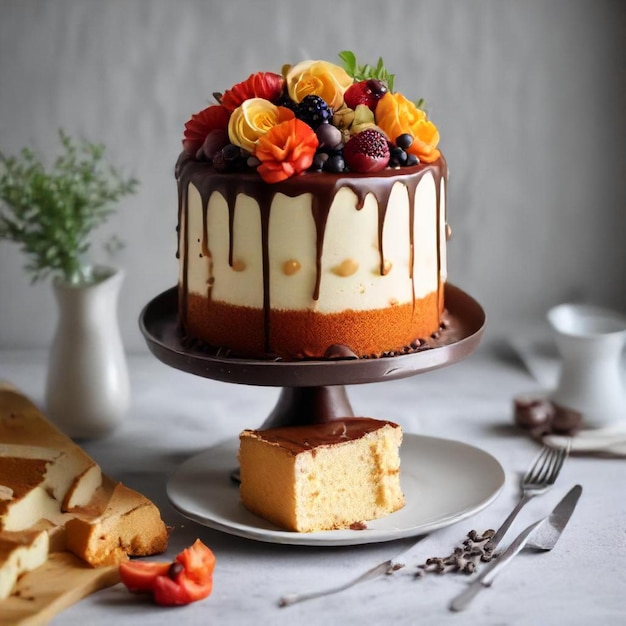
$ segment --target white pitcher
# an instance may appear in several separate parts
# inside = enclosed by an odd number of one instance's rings
[[[595,306],[579,304],[562,304],[549,310],[547,318],[554,331],[557,347],[562,358],[560,374],[556,390],[551,394],[551,400],[556,405],[580,413],[585,427],[596,428],[615,425],[620,421],[626,421],[626,388],[625,384],[623,354],[626,341],[626,317],[614,311]]]
[[[117,318],[117,299],[124,275],[121,270],[112,268],[95,268],[99,280],[85,285],[75,285],[56,280],[53,286],[58,305],[59,316],[55,334],[49,357],[46,387],[46,410],[51,420],[71,438],[92,438],[104,435],[119,424],[129,409],[130,401],[130,386],[127,365]]]

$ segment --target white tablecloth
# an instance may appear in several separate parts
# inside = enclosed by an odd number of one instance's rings
[[[412,572],[429,556],[446,556],[470,531],[497,527],[517,501],[519,478],[540,447],[512,424],[512,399],[516,394],[539,390],[539,385],[511,353],[484,347],[461,363],[407,379],[347,387],[356,414],[394,420],[407,432],[458,440],[478,447],[496,457],[506,472],[505,486],[495,502],[472,517],[424,537],[406,561],[406,568],[336,595],[280,609],[277,599],[285,593],[319,588],[349,580],[370,567],[407,549],[415,539],[345,547],[288,546],[254,541],[207,528],[181,517],[168,502],[165,487],[169,476],[185,460],[218,442],[235,437],[243,427],[259,427],[278,399],[279,389],[217,382],[172,369],[148,354],[129,357],[133,398],[132,408],[124,424],[110,436],[83,444],[106,473],[153,498],[172,530],[168,560],[198,537],[213,549],[217,558],[213,594],[206,600],[178,609],[161,609],[130,594],[120,585],[98,592],[59,614],[53,621],[54,626],[113,624],[117,626],[211,624],[231,625],[332,624],[589,624],[626,624],[626,459],[569,458],[554,489],[526,505],[502,546],[527,524],[546,514],[573,484],[580,483],[584,489],[578,507],[558,544],[550,554],[522,553],[464,613],[450,613],[448,603],[469,581],[464,575],[428,576],[416,581]],[[0,351],[0,378],[9,380],[41,405],[46,366],[45,353]]]

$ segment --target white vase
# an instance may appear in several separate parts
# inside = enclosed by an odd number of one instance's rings
[[[117,300],[124,276],[123,271],[115,268],[97,267],[92,270],[96,280],[92,283],[84,285],[69,284],[61,280],[54,281],[53,287],[58,306],[59,317],[49,356],[46,387],[46,410],[51,420],[71,438],[95,438],[107,434],[119,424],[127,413],[130,405],[130,385],[127,365],[117,318]]]
[[[550,396],[555,405],[580,413],[584,427],[595,428],[617,425],[620,421],[626,424],[626,388],[624,380],[623,352],[626,341],[626,318],[617,312],[590,305],[564,304],[555,307],[548,312],[548,320],[553,329],[556,342],[561,358],[561,369],[557,388]]]

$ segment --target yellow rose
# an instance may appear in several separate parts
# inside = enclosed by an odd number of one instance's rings
[[[296,117],[292,111],[284,107],[277,106],[262,98],[249,98],[233,111],[228,124],[228,135],[232,143],[254,154],[258,140],[272,128],[280,123]]]
[[[296,102],[300,102],[307,95],[319,95],[332,109],[339,110],[343,104],[343,95],[347,88],[353,84],[353,80],[342,67],[325,61],[313,61],[309,60],[298,63],[287,70],[285,77],[290,98]]]
[[[400,94],[388,92],[379,100],[375,112],[376,123],[385,133],[392,142],[400,135],[408,132],[413,138],[413,143],[406,151],[418,157],[420,161],[429,163],[437,160],[440,156],[440,152],[436,147],[439,141],[439,133],[435,125],[427,119],[426,113],[420,109],[413,103]]]

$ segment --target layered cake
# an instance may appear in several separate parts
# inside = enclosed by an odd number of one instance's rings
[[[413,348],[439,328],[444,305],[444,286],[446,279],[446,163],[438,148],[439,133],[424,111],[393,88],[393,78],[382,65],[361,67],[351,53],[343,52],[343,67],[326,61],[306,61],[283,68],[282,73],[258,72],[216,96],[217,102],[194,114],[186,124],[182,152],[176,167],[179,193],[178,242],[179,273],[178,288],[179,323],[184,339],[201,342],[235,356],[292,360],[329,357],[329,352],[359,357],[375,357]]]
[[[399,450],[402,439],[401,427],[391,422],[367,418],[347,418],[324,424],[283,427],[261,430],[245,430],[240,435],[239,461],[240,465],[240,500],[247,509],[284,529],[299,532],[309,532],[353,527],[396,511],[404,506],[404,498],[400,484],[400,463]]]

